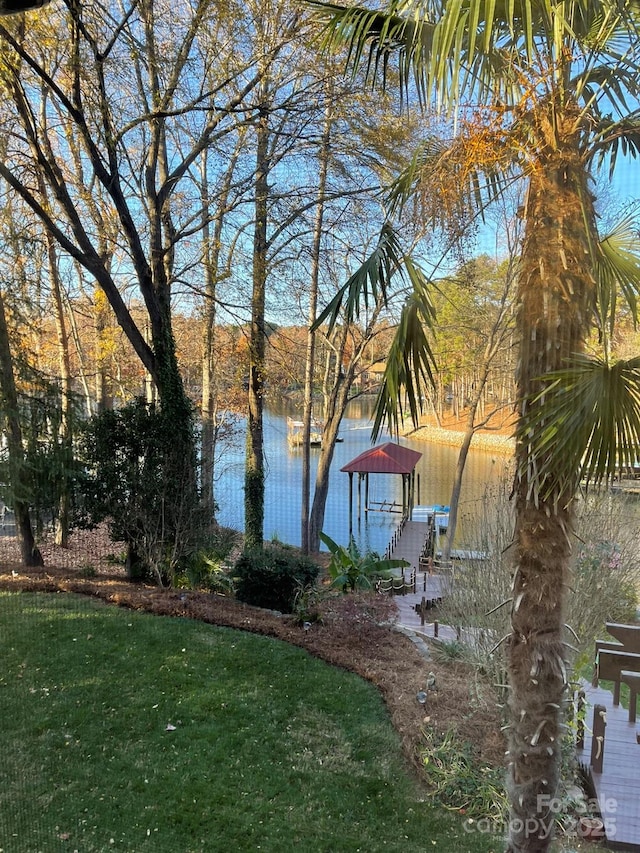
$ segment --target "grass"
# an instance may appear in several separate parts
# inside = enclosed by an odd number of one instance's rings
[[[122,851],[164,853],[253,851],[333,853],[436,850],[442,853],[486,853],[499,850],[502,843],[486,834],[464,832],[463,818],[432,806],[403,762],[399,741],[376,690],[362,680],[279,641],[181,619],[158,618],[67,595],[0,594],[0,643],[3,653],[0,683],[0,850],[5,853]]]

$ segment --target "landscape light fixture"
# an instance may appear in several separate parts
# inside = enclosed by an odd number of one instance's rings
[[[0,0],[0,16],[14,15],[38,8],[47,5],[52,0]]]

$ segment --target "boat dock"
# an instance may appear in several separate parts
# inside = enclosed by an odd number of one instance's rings
[[[288,443],[291,448],[302,446],[304,439],[304,422],[287,416],[287,439]],[[321,446],[324,427],[324,423],[318,419],[312,418],[309,439],[310,446]]]
[[[409,563],[408,567],[395,577],[386,590],[382,586],[381,591],[392,592],[398,612],[398,625],[429,637],[437,637],[441,639],[457,639],[456,631],[448,626],[440,625],[436,617],[437,611],[433,609],[447,593],[447,589],[451,582],[452,572],[451,566],[443,566],[431,555],[437,552],[437,541],[434,537],[434,525],[425,516],[425,520],[404,520],[392,538],[385,555],[392,559],[402,559]],[[439,532],[447,529],[441,524]],[[442,522],[446,517],[442,514]]]

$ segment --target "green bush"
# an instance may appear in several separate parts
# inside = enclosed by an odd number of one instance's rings
[[[240,601],[257,606],[287,613],[293,612],[300,589],[307,587],[316,582],[319,566],[283,546],[267,546],[263,551],[248,551],[242,554],[235,565],[234,571],[236,587],[236,596]]]
[[[223,527],[215,527],[203,540],[202,545],[195,551],[183,560],[180,565],[180,571],[176,578],[176,585],[182,588],[205,589],[216,594],[231,595],[234,590],[233,580],[229,558],[240,539],[240,533],[234,529]]]
[[[157,407],[138,398],[117,411],[107,410],[87,421],[83,429],[82,441],[87,477],[84,487],[84,509],[87,527],[107,521],[112,538],[127,545],[126,570],[131,580],[155,580],[163,585],[171,585],[181,563],[198,547],[206,522],[198,496],[195,477],[194,431],[192,419],[179,430],[170,408]]]
[[[355,540],[352,536],[347,547],[338,544],[322,531],[319,538],[328,548],[331,554],[331,559],[327,569],[332,582],[331,587],[340,589],[345,593],[349,591],[353,592],[357,589],[370,589],[373,585],[372,580],[387,576],[392,569],[409,567],[410,563],[402,559],[383,559],[374,551],[361,554]]]

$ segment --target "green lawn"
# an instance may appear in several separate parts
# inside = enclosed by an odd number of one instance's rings
[[[262,851],[308,853],[445,851],[471,853],[500,849],[501,843],[483,834],[466,834],[460,817],[430,806],[403,763],[399,741],[376,690],[359,678],[332,667],[282,642],[185,620],[153,617],[66,595],[0,594],[0,852],[5,853],[121,851],[165,853]]]

